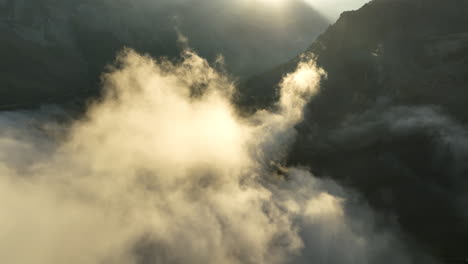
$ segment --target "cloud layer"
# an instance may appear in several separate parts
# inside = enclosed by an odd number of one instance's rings
[[[281,165],[296,134],[294,126],[302,120],[302,109],[319,88],[320,80],[325,74],[310,57],[304,57],[294,73],[286,75],[280,85],[280,99],[273,110],[262,110],[249,117],[241,117],[230,101],[236,89],[229,79],[191,51],[185,51],[177,64],[140,55],[131,50],[125,50],[119,55],[111,72],[103,75],[104,97],[90,106],[85,117],[75,120],[59,110],[44,110],[39,113],[24,112],[2,113],[0,117],[0,222],[0,255],[4,263],[70,264],[133,263],[311,263],[410,263],[406,246],[400,239],[396,228],[379,228],[376,216],[353,195],[332,182],[315,178],[305,168],[286,168]]]

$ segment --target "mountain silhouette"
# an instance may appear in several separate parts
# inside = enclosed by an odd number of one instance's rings
[[[468,138],[466,105],[468,101],[468,2],[461,0],[374,0],[356,11],[343,13],[337,22],[316,40],[307,51],[315,54],[319,65],[328,73],[327,79],[323,80],[321,90],[308,106],[305,121],[297,127],[299,134],[298,140],[290,152],[289,163],[310,166],[317,176],[330,178],[360,191],[370,204],[399,223],[406,234],[426,251],[444,261],[455,261],[449,263],[462,263],[468,254],[468,213],[467,193],[468,187]],[[247,109],[269,107],[277,96],[276,85],[285,73],[292,71],[300,58],[291,61],[250,79],[243,84],[239,103]]]
[[[193,0],[162,1],[139,0],[135,1],[121,0],[117,1],[103,0],[70,0],[66,1],[50,0],[25,1],[21,0],[2,0],[0,4],[0,57],[0,106],[3,110],[50,102],[62,102],[75,98],[81,98],[98,93],[99,77],[106,65],[112,62],[119,51],[125,47],[132,48],[155,57],[164,56],[174,60],[178,57],[183,47],[177,42],[183,34],[188,40],[188,45],[208,60],[213,61],[220,55],[224,56],[226,67],[228,71],[241,78],[251,74],[261,72],[283,61],[289,60],[306,47],[328,25],[328,21],[312,8],[300,1],[293,1],[280,11],[259,2],[242,4],[231,1]]]

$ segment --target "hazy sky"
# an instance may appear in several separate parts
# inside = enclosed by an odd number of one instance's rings
[[[358,9],[366,3],[371,0],[303,0],[310,4],[321,12],[326,16],[332,21],[334,22],[339,16],[343,11],[352,10]]]

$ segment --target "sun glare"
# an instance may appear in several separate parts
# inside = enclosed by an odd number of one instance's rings
[[[262,0],[265,2],[276,5],[285,3],[287,0]]]
[[[271,7],[280,7],[287,3],[289,1],[287,0],[252,0],[250,1],[245,1],[251,3],[265,5]]]
[[[286,3],[288,1],[286,0],[261,0],[261,1],[266,3],[272,6],[280,6]]]

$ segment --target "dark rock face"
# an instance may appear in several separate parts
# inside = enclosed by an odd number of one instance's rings
[[[289,59],[306,47],[329,23],[319,14],[299,1],[293,2],[285,12],[289,12],[288,19],[280,19],[273,15],[275,11],[262,10],[258,6],[253,12],[252,6],[233,5],[231,1],[193,0],[163,0],[159,1],[145,0],[130,1],[126,0],[37,0],[33,1],[17,0],[0,0],[0,105],[1,109],[15,108],[48,102],[62,102],[71,98],[97,94],[100,75],[108,63],[112,62],[117,52],[126,46],[156,56],[177,57],[181,49],[177,44],[178,36],[177,30],[188,37],[190,46],[210,60],[214,60],[218,54],[223,54],[229,70],[240,76],[264,70],[278,63]]]
[[[330,177],[356,189],[376,208],[395,217],[409,237],[428,252],[445,260],[463,261],[467,254],[468,228],[468,116],[467,112],[468,88],[468,1],[444,0],[374,0],[356,12],[344,12],[338,21],[314,42],[308,51],[316,54],[320,65],[328,72],[328,79],[323,81],[321,91],[309,105],[305,121],[298,127],[299,137],[291,153],[289,163],[310,166],[319,176]],[[244,92],[239,103],[265,107],[275,98],[274,86],[281,78],[282,74],[292,70],[297,60],[293,60],[271,71],[253,78],[244,83]],[[269,93],[270,97],[259,97],[263,93]]]

